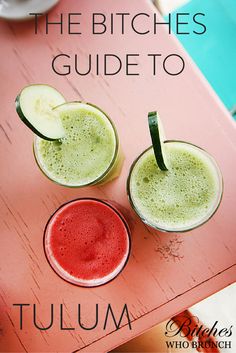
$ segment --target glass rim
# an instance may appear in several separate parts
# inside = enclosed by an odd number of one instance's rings
[[[124,269],[126,266],[130,257],[131,249],[131,231],[129,227],[128,223],[126,219],[119,209],[112,205],[110,200],[105,200],[92,197],[81,197],[79,198],[73,199],[65,202],[58,207],[50,216],[44,228],[43,239],[43,247],[45,256],[47,261],[49,265],[56,274],[58,276],[64,281],[75,286],[83,288],[93,288],[102,286],[107,284],[114,280]],[[92,283],[93,280],[88,280],[89,283],[84,283],[77,281],[70,281],[70,279],[62,274],[56,265],[54,266],[55,262],[50,260],[52,258],[47,251],[46,245],[47,235],[47,229],[51,221],[63,207],[69,204],[79,201],[87,201],[85,200],[91,201],[91,200],[99,203],[104,204],[109,207],[112,211],[116,213],[116,214],[122,222],[125,227],[127,236],[127,251],[124,257],[124,262],[121,261],[119,265],[118,265],[114,271],[100,279],[101,281],[97,283]],[[109,276],[114,273],[110,279],[102,281]],[[122,263],[122,266],[118,269],[118,267]],[[118,270],[119,271],[115,272],[117,268]]]
[[[218,209],[221,203],[223,195],[224,187],[223,175],[216,161],[213,156],[204,149],[192,143],[186,141],[178,140],[167,140],[163,143],[181,143],[189,145],[194,147],[202,152],[209,158],[217,173],[218,179],[219,190],[217,196],[214,206],[211,211],[207,217],[203,218],[198,222],[190,226],[176,229],[169,227],[162,227],[149,221],[145,217],[138,209],[135,205],[132,198],[131,193],[130,186],[131,176],[134,168],[136,164],[143,155],[153,148],[152,145],[147,148],[140,154],[138,156],[133,162],[129,170],[129,173],[126,184],[126,190],[129,201],[132,208],[144,224],[156,230],[167,233],[183,233],[188,232],[197,228],[208,222],[214,215]]]
[[[37,141],[42,138],[35,134],[33,144],[33,152],[36,163],[38,166],[40,170],[48,179],[57,184],[63,186],[71,188],[79,188],[96,185],[97,184],[103,181],[110,172],[114,166],[118,157],[119,153],[120,145],[119,137],[115,126],[113,122],[106,112],[105,113],[102,109],[95,105],[91,103],[82,101],[73,101],[69,102],[66,102],[61,104],[54,108],[54,109],[69,103],[78,103],[93,107],[94,108],[101,112],[106,118],[110,124],[114,133],[115,139],[115,148],[113,156],[111,161],[106,170],[99,176],[95,179],[90,182],[81,184],[71,185],[64,183],[58,181],[58,180],[54,179],[48,175],[46,171],[43,167],[38,156],[37,149]]]

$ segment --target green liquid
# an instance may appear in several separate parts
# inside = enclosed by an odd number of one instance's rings
[[[61,184],[68,186],[80,186],[92,184],[108,172],[115,158],[117,143],[116,136],[113,126],[104,113],[92,106],[81,103],[69,103],[62,105],[59,109],[60,116],[66,135],[61,141],[48,141],[38,138],[36,139],[35,148],[35,154],[39,165],[43,172],[51,179]]]
[[[205,152],[194,146],[186,143],[176,142],[165,143],[165,152],[168,163],[168,171],[161,171],[157,166],[152,148],[143,154],[136,163],[132,171],[130,179],[130,195],[134,206],[138,213],[147,223],[163,230],[176,231],[191,229],[208,217],[213,213],[219,199],[220,181],[218,169],[211,159]]]

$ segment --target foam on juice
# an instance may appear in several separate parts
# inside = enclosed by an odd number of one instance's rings
[[[88,284],[92,285],[109,280],[121,270],[126,262],[129,251],[129,238],[127,229],[123,221],[117,213],[110,207],[104,203],[91,199],[78,199],[67,204],[61,207],[52,218],[47,226],[45,240],[45,249],[52,267],[65,279],[77,284]]]
[[[216,170],[216,167],[207,155],[200,149],[190,144],[178,142],[169,142],[165,144],[165,151],[168,162],[168,171],[161,171],[157,166],[152,148],[145,152],[137,162],[132,171],[130,182],[130,189],[132,201],[139,214],[150,223],[162,229],[177,230],[194,226],[212,212],[212,210],[215,206],[219,195],[219,177]]]
[[[69,112],[68,108],[60,111],[60,117],[67,136],[60,141],[47,141],[37,137],[35,146],[38,160],[41,168],[51,179],[63,184],[71,186],[76,186],[91,183],[105,173],[114,158],[116,147],[116,138],[114,130],[111,124],[104,114],[94,107],[81,103],[78,110],[78,104],[71,103]]]

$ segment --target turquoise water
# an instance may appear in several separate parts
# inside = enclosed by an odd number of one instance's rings
[[[236,33],[236,0],[193,0],[175,11],[180,12],[193,14],[200,12],[205,14],[204,22],[207,27],[207,32],[202,35],[197,35],[193,34],[187,35],[178,35],[179,40],[194,60],[225,105],[230,111],[236,104],[236,87],[235,83],[236,75],[236,45],[235,41]],[[175,24],[172,28],[175,29]]]

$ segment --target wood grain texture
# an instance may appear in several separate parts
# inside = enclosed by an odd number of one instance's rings
[[[1,48],[0,87],[1,106],[0,137],[1,187],[0,192],[1,226],[1,304],[2,308],[1,329],[1,352],[69,352],[81,350],[85,352],[104,352],[142,332],[165,319],[172,316],[236,280],[236,220],[235,216],[236,180],[233,171],[236,164],[236,130],[231,118],[219,100],[175,38],[169,36],[162,26],[158,36],[138,36],[128,30],[125,37],[117,34],[92,37],[88,28],[92,12],[129,12],[134,14],[140,12],[152,13],[154,9],[147,0],[115,1],[70,0],[62,2],[49,14],[54,21],[60,13],[79,12],[83,13],[81,24],[83,36],[58,35],[56,30],[48,35],[43,34],[43,21],[41,21],[39,34],[34,36],[33,23],[0,23]],[[82,189],[68,189],[52,183],[43,176],[36,166],[32,151],[32,133],[19,121],[14,108],[14,99],[22,87],[30,83],[48,83],[59,89],[68,100],[84,100],[98,105],[111,116],[117,127],[125,157],[125,161],[120,177],[107,185]],[[156,233],[141,223],[129,206],[125,186],[130,165],[140,152],[150,145],[146,121],[147,111],[158,109],[164,121],[168,138],[182,139],[199,145],[214,155],[223,173],[225,187],[223,201],[216,215],[205,225],[194,231],[181,235]],[[64,282],[49,267],[44,255],[42,238],[44,227],[51,213],[63,202],[82,196],[88,196],[114,200],[122,205],[132,230],[132,251],[128,265],[119,277],[107,285],[93,289],[79,288]],[[59,77],[51,69],[51,58],[59,52],[79,53],[85,65],[87,54],[117,53],[121,57],[128,53],[141,53],[139,63],[143,75],[127,77],[123,74],[111,77],[91,75],[83,77],[74,75]],[[168,76],[162,72],[156,77],[149,74],[150,66],[145,59],[148,52],[179,53],[186,59],[186,68],[183,74],[177,77]],[[117,315],[127,302],[132,323],[131,331],[125,321],[117,332],[111,320],[107,329],[103,330],[104,316],[109,302]],[[77,303],[81,304],[84,325],[91,325],[94,319],[95,305],[99,304],[100,319],[97,328],[91,331],[82,330],[77,323]],[[50,321],[50,303],[54,303],[54,326],[46,331],[37,330],[33,325],[33,304],[37,304],[37,323],[46,327]],[[23,330],[19,329],[19,309],[13,303],[31,303],[24,311]],[[60,331],[59,326],[59,305],[64,304],[64,326],[77,329]]]

